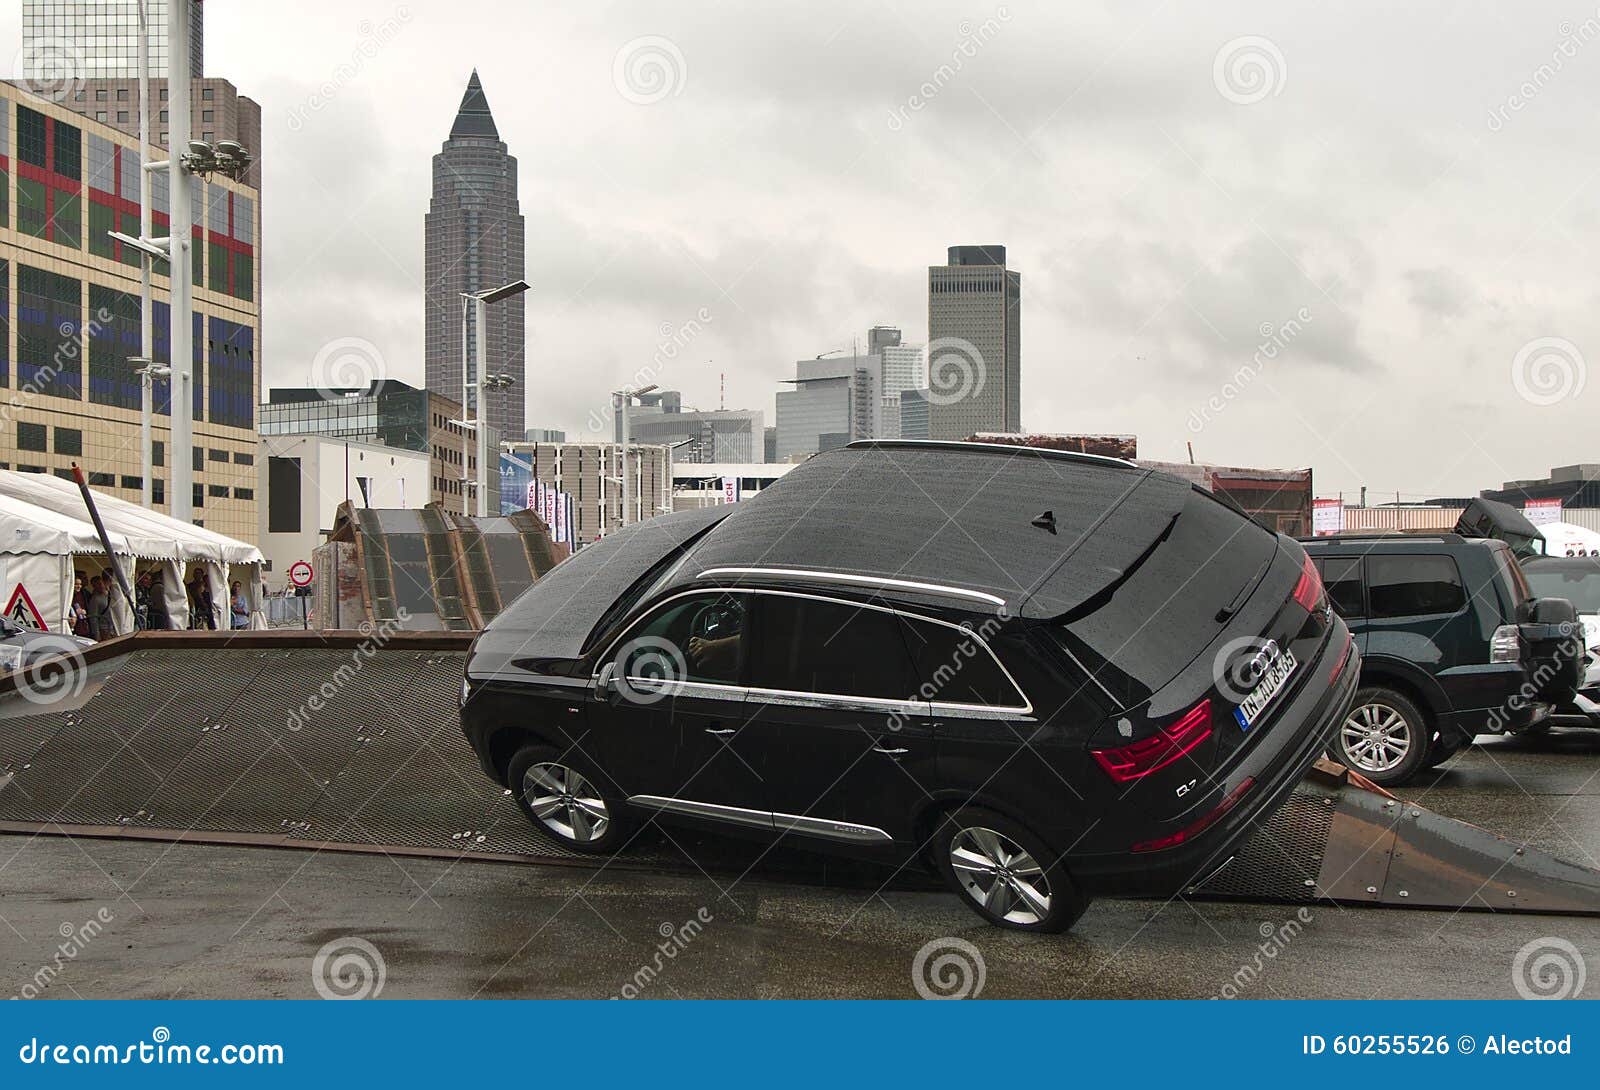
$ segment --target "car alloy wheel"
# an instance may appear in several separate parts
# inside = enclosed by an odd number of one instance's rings
[[[604,837],[611,823],[611,815],[600,793],[577,771],[558,763],[550,762],[531,765],[523,775],[522,789],[528,806],[536,818],[561,838],[581,844],[592,843]]]
[[[960,830],[951,841],[950,864],[963,890],[977,903],[999,918],[1020,925],[1038,924],[1050,914],[1051,886],[1042,867],[1026,850],[1004,835],[985,827],[968,827]]]
[[[1353,708],[1341,727],[1341,740],[1344,751],[1360,771],[1379,773],[1391,772],[1404,761],[1412,746],[1412,728],[1406,717],[1393,707],[1382,703],[1367,703]]]

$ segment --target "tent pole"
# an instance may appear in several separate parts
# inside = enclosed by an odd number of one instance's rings
[[[136,604],[119,559],[111,545],[109,537],[97,508],[83,472],[76,462],[72,462],[72,469],[74,478],[81,492],[98,535],[105,550],[109,565],[115,574],[118,583],[130,608],[136,610]]]

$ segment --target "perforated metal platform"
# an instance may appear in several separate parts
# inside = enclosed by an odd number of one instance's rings
[[[596,859],[567,851],[535,832],[507,793],[484,777],[459,728],[456,703],[469,638],[455,634],[396,634],[381,643],[362,634],[244,633],[147,633],[91,648],[65,691],[44,704],[13,676],[0,679],[0,831],[118,836],[595,866]],[[1189,892],[1189,896],[1289,902],[1323,900],[1397,906],[1600,913],[1600,875],[1372,790],[1337,766],[1322,764],[1261,827],[1226,866]],[[649,828],[607,866],[774,875],[849,885],[920,887],[931,883],[924,874],[845,863],[799,850]]]

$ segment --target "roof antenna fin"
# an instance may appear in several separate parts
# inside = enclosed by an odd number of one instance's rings
[[[1031,521],[1031,525],[1048,531],[1053,535],[1057,535],[1057,529],[1056,520],[1052,509],[1043,513]]]

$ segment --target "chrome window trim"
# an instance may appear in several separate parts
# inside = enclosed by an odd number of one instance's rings
[[[727,822],[741,826],[793,832],[855,843],[888,843],[894,840],[884,829],[859,823],[802,815],[794,815],[662,796],[636,795],[628,797],[627,802],[636,807],[662,812]]]
[[[644,620],[663,607],[685,597],[723,594],[764,595],[805,599],[887,613],[906,619],[954,629],[973,640],[991,659],[1024,702],[1022,706],[997,706],[777,690],[697,681],[665,682],[655,679],[627,677],[628,681],[704,689],[741,694],[746,699],[762,694],[783,698],[767,702],[874,710],[909,710],[915,714],[927,714],[938,709],[955,716],[984,719],[1007,719],[1030,715],[1035,710],[1030,698],[984,638],[974,630],[953,622],[888,606],[858,602],[811,593],[778,589],[739,587],[700,587],[677,592],[652,604],[618,635],[598,658],[590,680],[597,679],[601,668]]]
[[[730,575],[758,575],[842,582],[868,586],[893,587],[899,589],[927,591],[983,601],[1001,608],[1007,604],[1004,599],[989,593],[954,586],[822,570],[751,567],[716,567],[699,573],[700,578]]]

